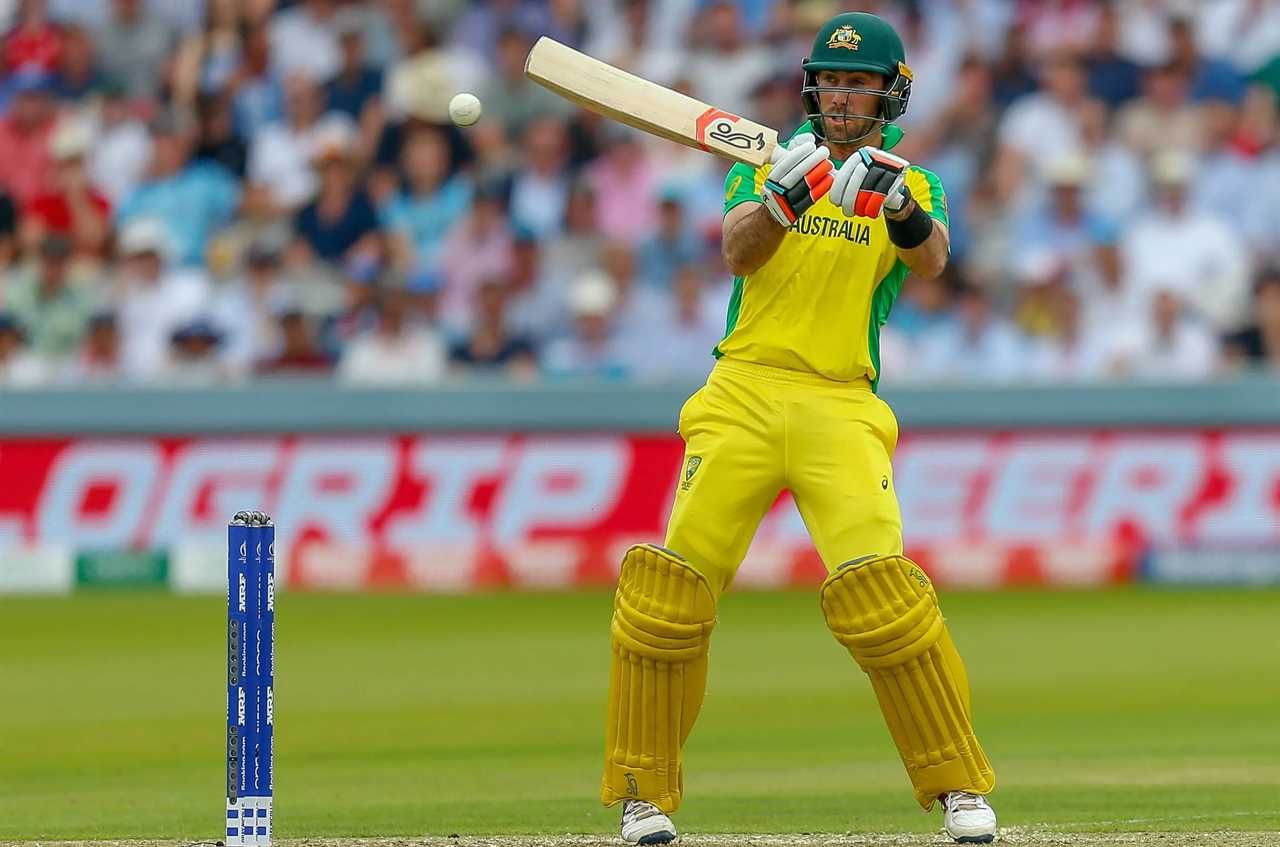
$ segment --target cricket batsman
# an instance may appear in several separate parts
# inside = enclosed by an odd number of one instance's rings
[[[947,203],[938,177],[890,152],[903,134],[893,123],[908,106],[912,82],[901,39],[887,22],[872,14],[846,12],[823,26],[803,67],[802,101],[808,118],[760,169],[736,163],[726,177],[722,251],[736,277],[725,329],[708,382],[685,403],[678,421],[686,452],[663,547],[639,544],[625,554],[615,598],[602,799],[607,806],[623,802],[621,835],[628,844],[664,844],[677,838],[672,819],[683,795],[682,749],[702,704],[717,600],[731,583],[762,518],[782,489],[790,490],[829,574],[820,588],[820,607],[830,630],[869,678],[919,804],[927,811],[940,802],[947,832],[959,843],[988,843],[995,837],[996,817],[986,798],[995,776],[972,726],[968,680],[927,574],[903,555],[902,527],[890,463],[899,431],[894,415],[876,393],[880,369],[879,335],[908,272],[931,278],[942,272],[949,258]]]

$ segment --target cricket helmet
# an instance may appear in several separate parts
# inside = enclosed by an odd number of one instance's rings
[[[825,139],[824,116],[835,118],[854,117],[874,120],[882,124],[892,123],[905,112],[909,100],[913,76],[905,61],[905,51],[901,38],[889,23],[877,15],[861,12],[851,12],[835,16],[819,30],[809,56],[802,61],[803,75],[802,102],[815,134]],[[852,94],[871,93],[880,95],[879,115],[823,114],[819,100],[819,90],[846,92]],[[886,81],[885,89],[819,87],[816,82],[817,72],[825,70],[842,71],[866,71],[882,74]]]

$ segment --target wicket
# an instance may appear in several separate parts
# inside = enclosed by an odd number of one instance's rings
[[[270,518],[261,511],[237,511],[228,527],[228,626],[226,847],[268,847],[272,836],[274,688],[274,526]]]

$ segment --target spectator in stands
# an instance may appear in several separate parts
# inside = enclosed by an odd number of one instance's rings
[[[1187,312],[1177,291],[1169,289],[1157,289],[1151,298],[1149,319],[1138,327],[1139,331],[1131,335],[1113,334],[1114,343],[1112,375],[1152,380],[1177,380],[1186,381],[1204,379],[1212,373],[1216,364],[1216,348],[1214,337],[1201,319]]]
[[[208,386],[228,381],[231,376],[219,357],[219,350],[224,335],[206,316],[200,315],[182,324],[171,333],[168,354],[164,365],[156,375],[157,381],[167,385],[193,387]]]
[[[552,24],[551,16],[544,4],[525,0],[490,0],[482,4],[474,4],[456,21],[453,36],[460,44],[481,55],[491,55],[501,47],[501,39],[506,32],[519,31],[526,33],[548,32]]]
[[[1099,10],[1097,25],[1090,43],[1086,45],[1086,60],[1088,71],[1090,92],[1112,109],[1138,95],[1141,75],[1138,65],[1124,53],[1122,38],[1122,19],[1116,4],[1104,3]]]
[[[273,351],[278,339],[278,328],[274,317],[281,301],[290,294],[281,274],[282,246],[279,242],[263,239],[252,243],[246,252],[243,275],[221,285],[214,295],[209,311],[210,320],[224,333],[221,357],[233,374],[245,374]]]
[[[339,38],[342,59],[339,72],[325,83],[325,97],[329,109],[345,115],[361,128],[362,149],[371,150],[381,132],[386,115],[382,105],[383,75],[382,71],[366,62],[365,47],[364,22],[355,9],[348,9],[339,14],[336,28]]]
[[[47,380],[46,368],[41,359],[26,349],[26,335],[23,327],[11,312],[0,312],[0,388],[11,387],[29,387],[41,385]]]
[[[515,173],[511,194],[510,215],[514,224],[532,231],[539,237],[545,237],[557,231],[562,221],[569,187],[567,131],[563,122],[553,116],[532,120],[527,126],[520,146],[524,156],[523,166]]]
[[[382,207],[380,217],[382,225],[388,232],[391,255],[400,268],[438,265],[445,236],[452,224],[465,216],[471,203],[472,187],[470,178],[463,172],[450,173],[450,150],[445,133],[436,127],[421,125],[408,131],[401,153],[401,163],[406,185]]]
[[[525,32],[513,27],[503,31],[499,37],[496,54],[495,72],[480,94],[487,114],[504,126],[509,137],[516,138],[522,137],[528,124],[536,118],[547,117],[567,118],[573,111],[571,104],[528,79],[524,74],[525,61],[533,41]],[[492,56],[493,52],[486,52],[481,55]]]
[[[277,205],[284,210],[297,210],[313,198],[317,188],[317,174],[313,167],[314,158],[324,147],[339,144],[349,148],[343,155],[354,154],[355,128],[349,118],[338,114],[326,115],[322,90],[304,74],[294,74],[285,80],[286,120],[263,127],[251,140],[248,176],[254,182],[268,185],[272,191]]]
[[[614,381],[629,377],[625,354],[612,329],[616,296],[613,284],[607,275],[599,271],[588,271],[572,282],[569,292],[569,307],[574,320],[574,331],[571,336],[555,340],[544,349],[542,365],[547,375],[553,378],[591,378]]]
[[[1034,62],[1025,25],[1015,20],[1006,32],[1000,52],[996,55],[991,67],[993,83],[993,97],[1001,112],[1005,111],[1012,103],[1035,93],[1038,87],[1038,79],[1041,75],[1034,66]]]
[[[123,84],[131,99],[150,100],[158,91],[164,78],[163,70],[176,43],[176,34],[170,24],[161,16],[147,13],[144,0],[112,0],[112,18],[96,35],[96,42],[103,69],[108,77]]]
[[[194,159],[220,165],[239,180],[245,179],[247,168],[248,146],[235,132],[234,116],[230,99],[225,94],[210,94],[200,95],[196,100],[197,108],[198,132]]]
[[[65,235],[45,235],[39,248],[39,257],[31,273],[20,275],[10,283],[5,294],[5,304],[25,330],[32,352],[52,363],[70,356],[81,338],[86,321],[93,310],[96,293],[90,286],[73,282],[71,271],[72,243]]]
[[[55,168],[51,184],[34,198],[27,209],[22,223],[23,241],[33,250],[49,235],[54,234],[67,237],[76,254],[94,259],[103,255],[110,235],[110,203],[90,182],[85,160],[91,141],[90,131],[79,121],[64,121],[52,137],[50,149]]]
[[[682,195],[673,187],[665,187],[660,195],[657,229],[654,234],[640,245],[637,255],[639,263],[641,282],[648,286],[665,290],[670,289],[677,270],[698,261],[704,253],[703,241],[691,228],[685,218]]]
[[[1128,229],[1124,243],[1125,263],[1137,291],[1148,298],[1159,288],[1171,288],[1218,332],[1237,330],[1243,321],[1248,297],[1248,253],[1237,229],[1227,221],[1210,212],[1192,207],[1189,194],[1193,160],[1180,151],[1165,151],[1154,158],[1150,167],[1155,201],[1151,213],[1137,221]]]
[[[1053,311],[1050,333],[1037,342],[1028,361],[1030,375],[1036,379],[1053,383],[1065,383],[1101,380],[1110,376],[1114,368],[1115,341],[1105,326],[1087,325],[1082,319],[1082,309],[1079,296],[1069,288],[1057,286],[1049,290],[1050,296],[1048,301]]]
[[[279,352],[259,364],[258,371],[262,375],[281,376],[325,376],[333,369],[333,360],[320,348],[312,322],[304,312],[295,306],[287,306],[277,314],[281,342]]]
[[[606,237],[638,243],[655,230],[657,225],[657,196],[660,176],[658,164],[642,142],[638,131],[619,124],[612,124],[605,131],[604,149],[601,156],[584,169],[584,177],[593,189],[600,230]]]
[[[1087,101],[1087,82],[1081,61],[1074,55],[1057,51],[1046,59],[1040,72],[1041,90],[1014,101],[1003,116],[998,135],[1000,146],[993,167],[993,176],[999,197],[1005,200],[1026,201],[1024,192],[1029,181],[1034,180],[1049,162],[1081,149],[1079,112]]]
[[[121,230],[119,248],[122,259],[115,302],[119,304],[119,320],[124,344],[123,357],[126,373],[130,378],[143,380],[153,377],[164,364],[172,332],[203,310],[208,299],[208,284],[202,273],[192,269],[173,268],[169,259],[171,252],[169,230],[159,219],[139,217],[128,221]]]
[[[449,231],[440,253],[440,268],[444,276],[440,318],[450,331],[463,332],[469,323],[474,293],[483,279],[506,276],[511,264],[511,231],[505,215],[505,196],[501,185],[486,181],[477,187],[470,213],[457,221]]]
[[[358,334],[347,346],[338,364],[337,375],[343,382],[365,385],[420,385],[438,382],[445,376],[446,348],[442,335],[434,328],[409,322],[407,295],[403,289],[386,289],[378,297],[378,323],[375,329]]]
[[[1001,316],[994,314],[986,292],[966,281],[957,284],[954,297],[956,320],[937,324],[921,334],[913,367],[916,377],[940,383],[970,382],[995,383],[1016,381],[1027,376],[1027,353],[1026,344],[1011,324]]]
[[[1168,61],[1146,70],[1143,75],[1141,96],[1122,107],[1117,116],[1117,129],[1120,139],[1131,149],[1146,158],[1161,150],[1176,149],[1191,152],[1198,151],[1204,145],[1203,120],[1200,111],[1190,99],[1191,84],[1185,66],[1172,61]]]
[[[99,67],[92,38],[89,32],[79,27],[72,26],[64,29],[63,49],[53,84],[53,92],[58,99],[73,103],[98,94],[106,87],[107,80]]]
[[[337,9],[336,0],[303,0],[295,5],[275,15],[271,23],[271,49],[280,72],[287,77],[299,72],[317,83],[332,78],[340,68],[341,58],[335,26]]]
[[[1230,222],[1255,253],[1265,254],[1280,243],[1280,192],[1257,188],[1280,184],[1280,157],[1276,156],[1280,132],[1277,125],[1277,98],[1266,88],[1255,86],[1248,90],[1239,108],[1220,101],[1203,104],[1201,110],[1205,117],[1206,151],[1196,160],[1197,178],[1192,203]]]
[[[602,252],[599,268],[609,277],[615,297],[614,314],[621,316],[617,331],[623,345],[647,349],[651,348],[653,335],[643,328],[657,326],[669,315],[672,296],[670,290],[660,290],[643,285],[640,281],[636,255],[631,245],[621,241],[610,241]]]
[[[932,122],[914,130],[901,142],[905,149],[918,144],[932,171],[938,174],[946,188],[949,205],[949,217],[952,255],[958,257],[964,256],[970,249],[971,236],[968,219],[973,192],[980,190],[988,153],[994,146],[999,117],[994,104],[992,79],[989,67],[975,56],[970,56],[961,63],[953,79],[949,80],[949,98]],[[906,151],[905,156],[917,155]]]
[[[99,311],[90,316],[77,353],[67,364],[60,376],[62,382],[71,385],[82,385],[119,382],[125,379],[125,373],[120,332],[116,315],[111,311]]]
[[[1065,263],[1074,275],[1088,270],[1098,245],[1114,241],[1114,227],[1085,208],[1083,190],[1090,177],[1090,164],[1080,152],[1072,152],[1046,163],[1044,177],[1049,194],[1044,202],[1020,218],[1014,232],[1014,264],[1022,264],[1030,254],[1047,257],[1055,262]]]
[[[1141,159],[1115,137],[1110,123],[1111,117],[1105,104],[1101,100],[1092,99],[1083,104],[1078,114],[1080,120],[1081,152],[1086,158],[1090,177],[1082,185],[1085,207],[1091,215],[1109,225],[1112,229],[1130,222],[1146,201],[1146,178]]]
[[[595,190],[584,180],[572,184],[566,203],[564,223],[560,233],[547,241],[543,254],[544,265],[548,268],[555,269],[562,279],[574,279],[590,268],[597,267],[606,240],[599,227]]]
[[[476,293],[475,319],[468,334],[452,346],[449,353],[450,362],[463,372],[500,373],[517,380],[526,381],[537,375],[537,358],[532,340],[512,332],[506,317],[509,288],[501,278],[490,278],[481,283]]]
[[[679,45],[671,40],[655,37],[661,12],[665,11],[673,18],[679,18],[679,12],[669,4],[662,11],[651,0],[630,0],[612,4],[617,12],[593,21],[591,40],[584,49],[590,55],[598,57],[612,65],[647,79],[668,85],[676,75],[683,60]],[[753,113],[757,120],[769,126],[784,126],[781,122],[771,124],[769,114]],[[794,104],[797,85],[789,91]]]
[[[124,226],[135,220],[145,218],[163,221],[172,240],[172,259],[179,264],[193,266],[203,262],[207,240],[232,218],[239,201],[239,187],[233,176],[220,166],[212,163],[191,161],[194,128],[187,117],[175,114],[163,114],[151,122],[151,156],[147,177],[122,203],[117,213],[117,225]]]
[[[52,75],[57,71],[62,55],[64,44],[64,32],[49,18],[46,0],[19,0],[16,25],[3,37],[3,68],[9,74],[33,71],[46,75]]]
[[[1223,100],[1238,104],[1244,96],[1245,81],[1242,75],[1228,62],[1201,54],[1197,41],[1197,26],[1192,18],[1184,14],[1175,14],[1170,17],[1168,25],[1171,63],[1177,66],[1190,83],[1190,97],[1197,102],[1209,99]]]
[[[110,83],[104,90],[101,97],[96,138],[92,141],[87,161],[91,182],[113,205],[121,202],[133,192],[145,175],[151,156],[151,141],[145,124],[133,115],[123,88]]]
[[[1254,286],[1254,322],[1245,329],[1227,336],[1225,340],[1225,356],[1227,364],[1236,367],[1244,366],[1264,368],[1280,373],[1280,268],[1272,267],[1263,270],[1257,277]]]
[[[629,334],[625,350],[627,370],[638,379],[650,382],[683,381],[691,382],[706,377],[714,361],[711,354],[717,342],[724,334],[724,317],[721,304],[710,303],[700,268],[695,265],[684,265],[677,269],[668,285],[671,296],[662,300],[664,311],[638,325],[639,332]],[[643,337],[649,339],[647,344],[635,343]],[[661,339],[660,343],[654,344],[653,339]]]
[[[271,44],[268,23],[258,22],[250,25],[244,34],[240,64],[232,76],[229,85],[237,131],[242,139],[252,141],[266,127],[284,119],[285,112],[285,94],[281,76],[272,60]]]
[[[25,206],[50,184],[52,176],[52,162],[49,146],[55,127],[55,104],[51,95],[52,79],[41,70],[32,69],[17,72],[8,81],[13,95],[8,111],[0,120],[0,184],[20,206]]]
[[[925,332],[935,330],[954,321],[955,315],[951,308],[952,280],[956,270],[948,269],[942,276],[926,279],[910,275],[904,281],[900,296],[894,305],[892,322],[896,331],[913,343]]]
[[[750,40],[744,26],[739,5],[729,0],[714,0],[703,4],[693,29],[702,36],[688,58],[685,73],[694,83],[694,97],[737,114],[744,114],[750,109],[750,91],[773,71],[776,63],[766,45]]]
[[[537,238],[528,230],[517,230],[513,235],[510,270],[507,281],[505,312],[508,323],[513,333],[530,339],[535,345],[568,332],[568,313],[565,286],[558,270],[547,269],[543,257],[543,247]]]
[[[382,251],[377,214],[370,199],[358,180],[354,132],[346,124],[335,124],[328,133],[317,137],[313,163],[319,175],[319,189],[313,200],[300,210],[295,220],[295,228],[301,242],[315,259],[330,263],[342,262],[357,256],[380,258]]]
[[[226,94],[242,61],[242,27],[244,15],[242,0],[207,0],[201,30],[186,37],[173,53],[171,80],[172,98],[175,103],[185,107],[193,107],[201,96]]]

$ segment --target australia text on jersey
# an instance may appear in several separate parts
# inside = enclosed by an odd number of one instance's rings
[[[789,230],[804,235],[817,235],[825,237],[838,237],[857,244],[870,245],[870,227],[865,224],[847,220],[843,221],[812,215],[803,215],[790,225]]]

